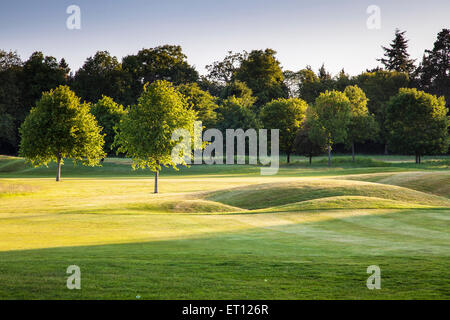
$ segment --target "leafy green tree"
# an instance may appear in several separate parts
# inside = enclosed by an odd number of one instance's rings
[[[262,107],[260,117],[265,128],[268,129],[279,129],[280,149],[287,154],[287,163],[290,163],[290,156],[295,150],[294,144],[297,133],[305,117],[307,107],[308,107],[307,103],[303,100],[296,98],[291,98],[289,99],[280,99],[274,100],[266,104]]]
[[[312,157],[320,155],[326,152],[327,148],[327,141],[325,135],[317,135],[313,141],[310,136],[310,124],[307,117],[302,123],[297,133],[294,143],[295,153],[309,158],[309,164],[312,165]]]
[[[158,46],[158,47],[140,50],[136,55],[130,55],[123,58],[122,63],[122,68],[128,73],[130,84],[128,104],[134,104],[142,92],[144,83],[151,83],[158,80],[167,80],[175,85],[179,85],[185,83],[196,82],[199,77],[198,73],[193,66],[189,65],[186,55],[182,51],[181,46],[169,45]]]
[[[377,124],[373,115],[370,114],[367,107],[368,100],[364,92],[356,85],[354,86],[347,86],[344,91],[344,93],[349,99],[351,106],[351,119],[348,127],[347,142],[351,145],[352,153],[352,160],[355,161],[355,143],[361,143],[370,140],[376,140],[377,130]]]
[[[391,97],[397,94],[399,89],[409,86],[410,82],[408,74],[403,72],[379,70],[374,72],[365,72],[356,77],[356,83],[365,93],[369,100],[367,106],[370,114],[374,114],[379,130],[379,141],[385,145],[385,153],[387,154],[388,151],[387,146],[387,135],[385,127],[385,116],[386,114],[385,109],[388,102]]]
[[[105,154],[102,149],[104,141],[101,131],[94,116],[89,112],[91,107],[86,103],[80,103],[80,99],[66,86],[59,86],[58,88],[43,93],[41,98],[26,118],[20,129],[21,138],[20,147],[20,154],[35,166],[46,165],[52,161],[56,161],[57,165],[56,181],[60,181],[62,159],[69,158],[76,162],[81,160],[82,164],[94,166]]]
[[[443,153],[447,152],[449,145],[449,118],[447,115],[448,110],[445,106],[445,101],[444,97],[437,98],[436,96],[414,89],[403,88],[399,90],[398,94],[390,99],[386,111],[386,125],[388,132],[389,144],[395,151],[407,154],[414,154],[416,157],[416,163],[420,163],[422,155]]]
[[[217,110],[218,119],[217,124],[217,128],[225,132],[226,129],[238,129],[240,128],[244,130],[251,129],[251,128],[258,129],[262,127],[260,121],[253,110],[252,105],[245,99],[232,96],[222,101]]]
[[[171,156],[172,150],[178,143],[172,139],[172,135],[176,129],[185,129],[192,133],[196,118],[196,114],[194,110],[190,109],[184,97],[170,82],[162,80],[158,80],[148,85],[144,86],[144,90],[138,100],[137,105],[130,106],[127,114],[124,115],[118,126],[118,131],[114,144],[118,146],[118,151],[133,159],[133,168],[141,168],[143,169],[147,167],[155,173],[155,187],[154,192],[158,194],[158,176],[162,166],[171,166],[175,168],[177,164]]]
[[[279,98],[288,98],[288,90],[284,82],[283,72],[282,72],[279,61],[275,57],[276,52],[270,48],[265,50],[253,50],[248,55],[241,63],[239,68],[235,72],[235,79],[246,83],[253,93],[257,98],[256,105],[260,107],[271,100]]]
[[[438,34],[432,50],[426,50],[421,65],[418,67],[416,76],[419,88],[429,93],[435,94],[439,96],[444,96],[447,102],[447,107],[449,106],[450,100],[450,29],[444,29],[438,33]]]
[[[91,108],[91,113],[94,115],[102,129],[101,133],[104,135],[105,145],[104,150],[108,153],[112,153],[112,151],[116,151],[118,150],[113,150],[112,145],[114,141],[115,135],[114,127],[118,125],[121,119],[126,112],[123,106],[117,103],[111,98],[103,95],[101,99]]]
[[[186,98],[189,108],[193,109],[197,114],[197,118],[202,121],[203,125],[207,128],[213,128],[216,122],[217,115],[215,111],[218,107],[216,103],[216,98],[214,97],[206,91],[201,90],[197,83],[193,83],[179,85],[177,88]]]
[[[351,104],[348,98],[344,93],[335,90],[322,93],[320,95],[316,100],[314,104],[310,106],[308,113],[308,117],[311,125],[310,130],[310,138],[314,141],[319,141],[325,135],[328,152],[328,165],[331,166],[331,152],[333,144],[340,143],[345,143],[347,138],[348,126],[351,120]]]
[[[395,32],[395,37],[389,48],[382,46],[382,47],[385,52],[384,54],[385,58],[377,59],[379,61],[384,65],[386,69],[390,71],[405,72],[409,74],[413,72],[415,68],[414,63],[415,60],[410,59],[407,51],[408,47],[408,40],[405,39],[405,35],[406,31],[401,32],[398,28]]]
[[[121,65],[115,56],[111,56],[108,51],[99,51],[92,57],[87,58],[82,67],[76,72],[71,84],[71,86],[77,94],[84,100],[94,103],[100,99],[104,95],[111,97],[116,101],[121,101],[125,100],[124,96],[128,88],[127,77]]]

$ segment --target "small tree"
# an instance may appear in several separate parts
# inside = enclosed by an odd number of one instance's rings
[[[347,86],[344,91],[344,93],[348,98],[351,104],[351,119],[348,127],[347,142],[351,145],[352,153],[352,160],[355,161],[355,143],[359,142],[363,142],[370,139],[375,140],[378,131],[376,122],[374,116],[369,113],[367,106],[368,100],[363,90],[356,86]]]
[[[138,100],[137,105],[131,106],[119,124],[114,145],[118,145],[118,151],[124,153],[133,160],[133,169],[139,168],[143,169],[147,167],[155,173],[155,185],[154,192],[158,194],[158,176],[162,166],[171,166],[175,169],[177,164],[172,160],[171,153],[177,142],[171,139],[173,132],[177,129],[188,129],[193,138],[192,133],[196,116],[195,110],[189,109],[187,102],[183,96],[169,81],[159,80],[144,86],[144,90]]]
[[[61,167],[64,158],[69,158],[75,161],[80,160],[84,164],[94,166],[105,154],[102,149],[104,142],[103,136],[95,118],[89,111],[90,107],[85,103],[81,104],[79,98],[66,86],[60,86],[54,90],[45,92],[25,120],[20,129],[21,138],[20,149],[20,154],[35,166],[46,165],[50,162],[56,160],[57,164],[57,170],[56,181],[60,181]]]
[[[448,110],[445,106],[445,101],[444,97],[437,98],[436,96],[414,89],[401,88],[397,95],[391,98],[386,109],[387,115],[386,126],[388,130],[389,145],[396,151],[408,154],[415,154],[416,158],[416,163],[421,163],[421,155],[430,154],[443,153],[447,152],[449,144],[449,118],[447,115]]]
[[[298,130],[294,144],[295,150],[297,154],[302,155],[309,158],[309,164],[312,165],[312,156],[317,156],[322,154],[326,151],[327,147],[326,138],[324,135],[314,137],[317,139],[312,140],[310,136],[310,125],[307,117],[303,122],[299,130]]]
[[[332,145],[336,143],[344,143],[347,138],[348,125],[351,119],[351,105],[349,100],[345,94],[336,90],[330,91],[327,90],[319,96],[311,107],[308,115],[311,122],[310,136],[313,141],[318,141],[325,134],[328,153],[328,165],[331,166],[331,155]]]
[[[96,118],[99,124],[103,128],[101,133],[105,134],[105,148],[106,153],[111,153],[115,135],[114,127],[118,125],[122,116],[126,113],[122,105],[117,103],[111,98],[106,96],[102,96],[102,98],[92,107],[91,112]]]
[[[294,142],[298,131],[305,116],[308,104],[303,100],[296,98],[292,98],[290,99],[279,99],[271,101],[262,107],[260,116],[263,124],[266,129],[280,129],[280,147],[282,151],[286,152],[287,156],[287,163],[290,163],[290,156],[294,151]]]

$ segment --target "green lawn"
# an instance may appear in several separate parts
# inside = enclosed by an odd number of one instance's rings
[[[311,167],[304,158],[294,158],[295,163],[282,166],[277,176],[259,176],[259,168],[252,166],[194,166],[177,171],[165,169],[161,174],[159,195],[153,195],[153,175],[147,171],[131,171],[129,159],[107,159],[101,168],[74,167],[68,162],[63,166],[61,183],[54,182],[55,167],[31,169],[21,158],[0,157],[0,299],[137,299],[212,299],[450,299],[450,157],[426,158],[422,166],[411,163],[411,157],[387,156],[371,157],[362,155],[355,164],[346,156],[335,157],[333,168],[326,167],[326,159],[318,158]],[[67,290],[66,285],[68,265],[77,265],[81,268],[82,290]],[[381,269],[381,290],[368,290],[366,268],[377,264]]]

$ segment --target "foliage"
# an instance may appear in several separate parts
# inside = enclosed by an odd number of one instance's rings
[[[82,67],[77,71],[71,84],[71,86],[77,94],[83,99],[90,102],[95,102],[102,98],[103,95],[111,97],[117,101],[122,101],[127,90],[127,81],[126,76],[122,69],[121,65],[115,56],[111,56],[108,51],[99,51],[92,57],[87,58]]]
[[[294,152],[294,142],[298,131],[305,117],[307,107],[308,107],[307,103],[303,100],[296,98],[292,98],[288,99],[280,99],[274,100],[264,105],[261,110],[260,117],[265,129],[279,129],[279,136],[280,150],[284,151],[288,156],[288,162],[289,164],[290,154]]]
[[[58,88],[43,93],[41,98],[24,121],[20,129],[21,138],[20,147],[20,154],[23,156],[35,166],[45,165],[54,160],[69,158],[75,161],[80,160],[84,164],[94,166],[100,158],[105,155],[102,149],[104,142],[103,136],[95,118],[89,111],[89,105],[85,103],[80,103],[80,99],[66,86],[59,86]]]
[[[317,156],[323,154],[326,150],[327,145],[326,140],[326,136],[324,135],[316,137],[313,141],[310,136],[310,125],[307,117],[301,124],[299,131],[298,129],[294,143],[295,153],[299,155],[302,155],[309,158],[311,164],[312,156]]]
[[[184,84],[177,86],[178,89],[185,97],[190,109],[192,109],[196,112],[198,120],[201,120],[203,124],[206,128],[211,128],[215,125],[216,121],[217,115],[215,111],[218,107],[216,103],[216,98],[214,97],[206,91],[204,91],[195,83],[188,84]]]
[[[243,100],[243,102],[244,100],[246,105],[250,106],[254,105],[257,100],[257,98],[253,96],[253,91],[243,82],[238,80],[234,80],[226,85],[223,89],[221,93],[220,98],[222,101],[230,97],[234,96]]]
[[[395,151],[418,156],[429,154],[435,154],[447,152],[449,145],[449,118],[447,115],[448,110],[445,106],[445,101],[443,97],[437,98],[437,97],[415,89],[405,89],[400,89],[399,93],[390,100],[386,110],[386,125],[389,136],[389,144]]]
[[[328,91],[320,94],[313,105],[310,106],[308,113],[308,117],[311,125],[310,136],[313,141],[320,141],[322,136],[325,135],[327,145],[331,147],[334,143],[344,143],[347,138],[347,128],[351,120],[351,103],[345,94],[336,90]]]
[[[2,147],[0,153],[6,151],[2,148],[7,144],[14,149],[18,146],[17,141],[18,131],[15,119],[22,118],[20,112],[22,108],[21,89],[21,85],[20,78],[22,70],[22,62],[16,52],[7,51],[0,50],[0,116],[0,144]]]
[[[69,70],[64,60],[60,60],[60,64],[53,56],[46,56],[41,52],[34,52],[27,61],[25,61],[21,75],[23,79],[21,79],[23,87],[22,93],[23,99],[23,110],[21,110],[20,118],[21,122],[26,116],[31,108],[41,96],[44,91],[48,91],[62,85],[66,84]]]
[[[438,33],[438,34],[432,50],[426,50],[421,64],[418,68],[416,75],[417,79],[416,80],[418,87],[429,93],[435,94],[439,96],[443,95],[447,102],[447,107],[449,106],[450,100],[450,29],[444,29]]]
[[[158,46],[158,47],[140,50],[136,55],[129,55],[123,58],[122,63],[122,68],[128,75],[130,79],[130,96],[127,102],[133,105],[143,90],[143,84],[147,83],[151,83],[158,80],[166,80],[176,85],[197,81],[199,76],[194,67],[188,64],[186,55],[182,51],[181,46],[169,45]]]
[[[381,143],[386,143],[387,139],[385,127],[385,116],[386,114],[385,109],[388,102],[391,97],[397,94],[400,88],[408,87],[410,82],[408,74],[403,72],[379,70],[374,72],[367,72],[363,73],[356,78],[357,85],[362,89],[369,99],[367,105],[369,113],[374,114],[377,125],[379,128],[379,138]]]
[[[249,128],[257,129],[261,128],[261,124],[254,112],[251,104],[248,104],[248,101],[242,98],[238,98],[234,96],[231,96],[223,101],[217,110],[218,118],[217,124],[217,128],[223,131],[227,129],[238,129],[240,128],[244,130],[251,129]]]
[[[281,98],[287,98],[288,94],[288,90],[284,83],[284,77],[279,62],[275,57],[276,52],[270,48],[265,50],[253,50],[248,55],[241,63],[239,68],[235,72],[235,79],[246,83],[253,93],[257,98],[256,105],[259,107],[274,99]]]
[[[232,51],[228,51],[228,53],[225,58],[221,61],[216,61],[211,64],[206,66],[208,72],[207,79],[210,81],[224,85],[232,81],[234,77],[236,71],[240,66],[243,60],[244,60],[248,57],[248,53],[245,51],[242,53],[233,53]]]
[[[364,92],[356,85],[354,86],[347,86],[344,91],[344,93],[349,99],[351,106],[351,119],[348,127],[347,142],[353,144],[356,142],[363,142],[367,140],[375,140],[377,133],[377,125],[375,121],[374,116],[369,113],[367,106],[368,100]]]
[[[390,71],[405,72],[409,74],[413,72],[415,68],[414,63],[415,60],[410,59],[407,51],[408,47],[408,40],[405,39],[404,35],[406,31],[401,32],[398,28],[395,32],[395,37],[389,48],[382,46],[382,47],[385,52],[384,54],[385,58],[377,59],[384,65],[386,69]]]
[[[104,149],[106,153],[111,153],[112,149],[112,145],[114,141],[115,135],[114,127],[118,125],[122,117],[126,112],[123,106],[117,103],[111,98],[107,96],[103,96],[96,104],[91,107],[91,112],[95,117],[102,128],[102,132],[105,136],[105,145]]]
[[[176,166],[171,157],[171,151],[177,142],[172,140],[172,133],[177,129],[188,129],[193,138],[192,132],[196,115],[195,111],[190,109],[184,97],[170,82],[162,80],[158,80],[148,85],[144,86],[144,90],[138,100],[138,103],[129,107],[128,111],[119,123],[114,145],[118,147],[117,151],[125,153],[127,157],[131,157],[133,161],[133,168],[148,168],[155,172],[161,170],[161,166]]]

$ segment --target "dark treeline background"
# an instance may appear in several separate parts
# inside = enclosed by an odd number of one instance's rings
[[[348,85],[358,85],[369,98],[368,109],[375,116],[380,128],[379,138],[358,145],[359,152],[385,153],[385,139],[383,131],[384,108],[388,100],[398,92],[399,88],[414,87],[429,93],[445,97],[448,108],[450,100],[450,29],[444,29],[438,35],[433,48],[425,51],[421,61],[411,60],[407,51],[408,45],[404,32],[396,30],[394,41],[384,48],[385,56],[377,60],[383,65],[355,76],[348,75],[343,68],[339,74],[333,76],[326,69],[324,65],[316,72],[308,66],[298,71],[283,70],[274,50],[268,49],[237,53],[231,52],[221,61],[216,61],[206,66],[208,73],[202,77],[188,61],[180,46],[168,45],[139,50],[136,54],[123,57],[121,61],[106,51],[98,51],[94,56],[87,58],[83,66],[77,71],[71,71],[64,59],[58,60],[41,52],[36,52],[23,62],[16,52],[0,50],[0,154],[17,154],[20,139],[18,129],[43,92],[61,85],[69,85],[82,100],[95,104],[105,96],[112,98],[114,102],[125,107],[136,103],[145,83],[157,80],[168,80],[178,87],[196,111],[206,127],[229,128],[257,128],[261,126],[258,116],[262,105],[279,98],[301,98],[311,105],[322,92],[329,90],[343,91]],[[345,150],[343,145],[336,148],[337,152]]]

